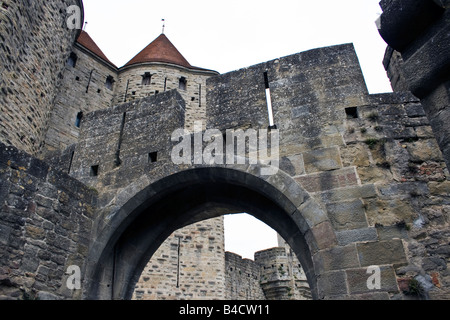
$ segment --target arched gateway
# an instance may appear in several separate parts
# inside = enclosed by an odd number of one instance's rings
[[[129,299],[134,285],[148,260],[162,242],[175,230],[191,223],[228,213],[244,211],[255,216],[276,230],[294,250],[306,274],[314,299],[400,299],[413,296],[448,299],[448,287],[449,173],[427,118],[419,101],[407,92],[369,95],[353,45],[346,44],[303,52],[207,79],[191,77],[186,87],[159,92],[121,104],[83,115],[77,144],[69,148],[59,156],[43,161],[0,143],[0,296],[15,297],[19,295],[72,299]],[[230,142],[229,130],[249,135],[249,142],[240,145],[249,152],[242,159],[230,149],[220,163],[220,154]],[[252,138],[279,133],[278,156],[268,162],[261,152],[273,147],[273,140],[252,140]],[[68,281],[79,274],[69,274],[67,270],[79,270],[80,287]],[[143,87],[147,81],[134,81],[147,71],[140,70],[130,85]],[[159,74],[153,76],[162,85],[171,83]],[[175,65],[173,77],[183,76]],[[203,120],[197,127],[194,120]]]
[[[248,212],[272,227],[289,243],[297,255],[305,271],[314,297],[318,298],[317,287],[317,280],[322,271],[320,267],[314,268],[312,255],[336,244],[336,237],[326,214],[315,202],[291,177],[280,171],[270,178],[256,175],[255,166],[247,166],[248,170],[214,167],[198,168],[178,172],[153,183],[137,193],[115,212],[110,213],[110,219],[92,251],[87,268],[87,298],[102,299],[126,299],[130,298],[137,280],[151,256],[165,239],[169,235],[175,230],[189,224],[228,213]]]

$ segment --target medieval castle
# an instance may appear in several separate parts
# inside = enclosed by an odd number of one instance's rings
[[[115,66],[84,30],[67,28],[67,8],[74,5],[83,10],[82,0],[0,1],[0,178],[0,297],[10,299],[284,299],[448,299],[450,295],[450,274],[447,267],[450,259],[450,129],[449,0],[425,0],[381,1],[380,35],[389,43],[383,63],[395,92],[371,95],[367,91],[354,47],[350,44],[314,49],[225,74],[191,65],[163,33],[122,67]],[[204,130],[213,128],[225,133],[226,129],[265,129],[269,126],[264,89],[271,85],[274,120],[280,135],[280,167],[273,176],[260,174],[266,163],[207,165],[174,164],[170,158],[172,131],[182,128],[192,131],[195,121],[203,120]],[[279,246],[255,253],[254,262],[224,250],[223,215],[246,212],[267,223],[279,233]],[[70,265],[80,269],[80,287],[69,287]],[[368,286],[368,267],[378,266],[380,285]]]

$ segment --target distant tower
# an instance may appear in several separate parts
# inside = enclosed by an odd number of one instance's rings
[[[194,120],[201,120],[205,118],[206,108],[206,79],[219,73],[211,70],[195,67],[190,64],[170,41],[163,32],[153,41],[120,69],[119,79],[114,103],[118,104],[141,98],[174,89],[178,90],[186,102],[186,128],[192,128]]]

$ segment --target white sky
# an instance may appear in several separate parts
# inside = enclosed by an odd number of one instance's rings
[[[346,43],[354,43],[368,87],[370,93],[390,92],[391,88],[382,64],[386,44],[379,35],[374,22],[382,12],[378,4],[380,0],[242,0],[165,0],[161,1],[141,0],[84,0],[85,12],[86,30],[110,60],[120,68],[158,36],[162,30],[161,19],[165,18],[165,34],[189,62],[194,66],[215,70],[224,73],[284,56],[320,47]],[[226,216],[226,249],[252,259],[254,251],[272,247],[277,245],[275,232],[259,228],[259,221],[248,220],[246,215]],[[250,225],[260,236],[255,242],[255,234],[248,238]]]

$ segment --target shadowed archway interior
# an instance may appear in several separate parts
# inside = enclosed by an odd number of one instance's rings
[[[109,239],[104,247],[92,252],[102,252],[97,257],[91,256],[92,276],[91,286],[87,290],[88,299],[131,299],[136,282],[152,255],[173,231],[190,224],[225,214],[247,212],[276,230],[289,244],[297,256],[306,274],[312,293],[313,298],[317,298],[317,289],[310,248],[301,229],[306,224],[299,215],[292,211],[295,206],[278,190],[266,181],[248,173],[230,169],[218,168],[201,168],[179,172],[154,183],[127,202],[111,220],[110,233],[106,233],[100,238]]]

